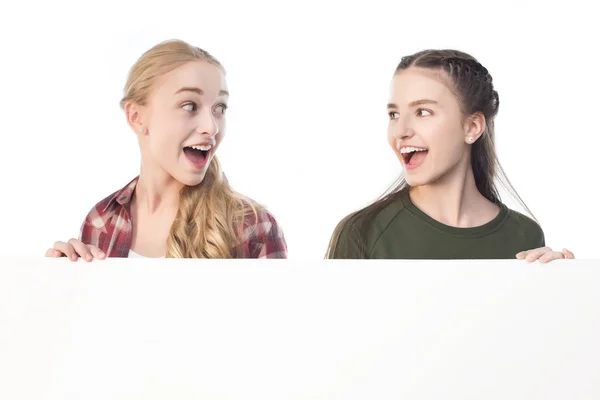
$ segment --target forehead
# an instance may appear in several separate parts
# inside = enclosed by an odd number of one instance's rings
[[[397,73],[392,80],[390,91],[391,102],[400,105],[423,99],[428,99],[437,101],[441,103],[454,100],[454,96],[452,92],[449,88],[441,72],[420,68],[408,68]]]
[[[169,72],[160,78],[157,83],[157,94],[173,94],[183,87],[196,87],[202,89],[206,96],[217,96],[220,91],[227,90],[226,78],[222,69],[215,65],[205,61],[195,61],[186,63]]]

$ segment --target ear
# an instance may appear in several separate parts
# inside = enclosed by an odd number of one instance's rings
[[[485,132],[486,122],[485,116],[481,113],[477,112],[466,118],[465,123],[464,129],[465,135],[465,142],[469,144],[475,143],[479,138]]]
[[[147,135],[148,131],[145,126],[144,122],[145,108],[138,104],[130,102],[126,104],[124,108],[128,124],[135,133],[140,136]]]

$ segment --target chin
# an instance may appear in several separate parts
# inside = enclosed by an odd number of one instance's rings
[[[206,174],[206,169],[200,173],[186,173],[178,175],[173,175],[173,178],[186,186],[196,186],[203,182]]]
[[[177,169],[172,171],[171,176],[176,180],[182,184],[186,186],[196,186],[202,183],[205,179],[209,169],[212,160],[209,160],[202,169],[194,168],[190,168],[190,165],[186,163],[182,166],[178,166]]]
[[[181,181],[187,186],[196,186],[200,184],[204,181],[205,175],[205,173],[200,174],[202,175],[197,175],[192,177],[188,177],[185,181]]]
[[[442,181],[445,175],[441,175],[429,173],[425,174],[415,174],[412,176],[409,174],[405,174],[404,177],[407,183],[411,187],[418,187],[422,186],[433,185]]]
[[[426,185],[430,182],[428,180],[424,179],[420,179],[408,176],[405,175],[405,179],[407,184],[411,187],[417,187]]]
[[[442,176],[431,173],[432,172],[426,173],[416,173],[410,174],[404,173],[404,178],[410,187],[416,187],[430,185],[434,184],[440,181]]]

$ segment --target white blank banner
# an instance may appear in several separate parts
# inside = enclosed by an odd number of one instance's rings
[[[508,261],[413,262],[253,260],[114,260],[71,263],[64,259],[0,259],[0,399],[12,399],[273,399],[600,399],[600,270],[598,261],[558,261],[545,265]]]

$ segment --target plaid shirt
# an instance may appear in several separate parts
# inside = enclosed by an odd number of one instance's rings
[[[80,239],[84,244],[92,245],[99,248],[109,257],[128,257],[132,241],[132,224],[130,210],[130,205],[138,178],[138,176],[123,188],[107,197],[94,206],[87,216],[81,228]],[[267,210],[257,210],[258,219],[252,214],[246,220],[244,224],[244,252],[242,258],[287,258],[287,245],[282,231],[274,218]]]

